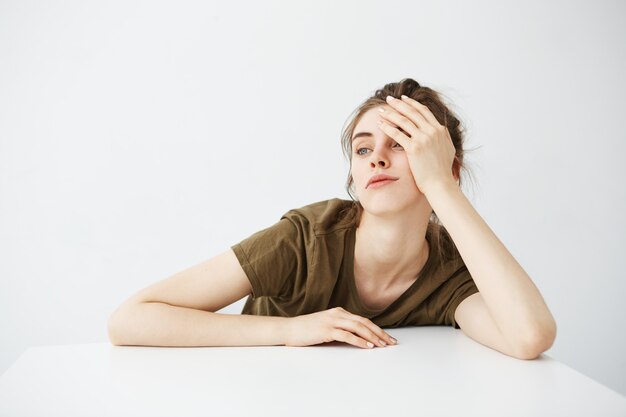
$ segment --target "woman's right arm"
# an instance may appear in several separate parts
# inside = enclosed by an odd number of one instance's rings
[[[285,345],[287,318],[233,314],[214,313],[252,293],[251,285],[231,248],[223,253],[145,288],[127,300],[113,312],[108,321],[108,333],[111,343],[116,345],[165,346],[237,346],[260,345]]]
[[[388,334],[368,319],[351,313],[339,307],[296,317],[281,317],[214,313],[252,293],[252,285],[231,248],[223,253],[145,288],[127,300],[113,312],[108,321],[108,333],[111,343],[115,345],[159,346],[170,347],[287,345],[292,346],[307,346],[336,340],[364,348],[383,345],[379,339],[385,339],[388,344],[394,344]]]

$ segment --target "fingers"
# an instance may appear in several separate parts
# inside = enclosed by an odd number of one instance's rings
[[[346,311],[352,318],[352,319],[362,323],[369,328],[371,332],[375,334],[379,339],[381,341],[388,345],[394,345],[398,342],[386,332],[382,329],[376,325],[370,320],[355,314],[353,314],[348,311]]]
[[[386,102],[390,106],[399,113],[405,116],[420,129],[429,125],[436,126],[439,124],[434,117],[428,108],[428,107],[411,98],[404,96],[400,99],[396,99],[391,96],[388,96]],[[389,113],[393,115],[393,112]],[[432,124],[434,120],[435,124]]]
[[[433,126],[441,125],[439,123],[430,110],[427,106],[412,98],[402,95],[401,97],[401,101],[406,103],[418,110],[421,115]]]
[[[338,341],[348,343],[357,347],[365,348],[369,349],[374,347],[375,345],[362,338],[361,338],[350,332],[339,329],[335,329],[335,334],[334,332],[333,338]]]
[[[380,341],[384,342],[387,345],[393,345],[397,343],[397,341],[370,320],[361,316],[351,313],[340,307],[338,307],[340,311],[348,315],[349,319],[355,320],[368,328],[370,332],[376,336],[378,340],[376,345],[385,346]]]
[[[403,114],[396,109],[380,107],[379,109],[380,117],[389,124],[395,124],[398,129],[406,132],[406,136],[410,138],[414,137],[418,132],[419,127],[427,124],[426,120],[414,109],[410,110],[414,113],[409,116],[406,112]],[[408,108],[408,105],[403,103],[404,106]],[[418,122],[417,118],[421,118]]]

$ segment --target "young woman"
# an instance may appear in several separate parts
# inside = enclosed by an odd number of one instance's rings
[[[474,340],[513,357],[532,360],[550,347],[556,336],[556,323],[536,286],[472,206],[460,188],[460,170],[464,168],[463,136],[458,118],[445,106],[437,92],[410,79],[386,85],[363,103],[344,130],[341,143],[351,162],[347,186],[351,200],[329,199],[288,211],[272,226],[255,233],[219,255],[147,287],[124,302],[109,318],[109,338],[116,345],[180,346],[313,345],[336,340],[364,348],[391,346],[397,343],[383,328],[422,325],[447,325],[459,328]],[[248,295],[241,315],[214,313]]]

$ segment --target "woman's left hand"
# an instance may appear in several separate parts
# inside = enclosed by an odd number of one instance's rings
[[[417,186],[422,193],[427,195],[430,189],[442,183],[457,182],[452,173],[452,167],[455,156],[455,149],[447,128],[439,123],[428,107],[411,98],[404,96],[399,100],[388,95],[387,102],[394,110],[387,109],[380,113],[381,117],[378,127],[386,134],[402,146],[406,152],[410,168]],[[400,131],[397,127],[401,128],[404,132]]]

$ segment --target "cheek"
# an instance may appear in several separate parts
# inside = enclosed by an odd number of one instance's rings
[[[394,155],[391,161],[393,167],[394,167],[393,171],[396,171],[405,173],[410,170],[408,160],[405,153],[404,152]]]
[[[362,167],[354,166],[354,164],[351,173],[353,181],[355,187],[364,187],[365,184],[368,178],[366,171],[365,173]]]
[[[402,151],[398,151],[395,159],[396,163],[399,164],[408,165],[408,158],[406,152]]]

